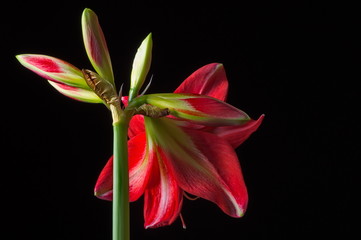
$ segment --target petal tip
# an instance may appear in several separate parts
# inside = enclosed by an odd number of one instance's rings
[[[265,117],[265,114],[261,114],[258,118],[257,120],[253,120],[257,123],[257,129],[259,125],[260,126],[263,121]]]
[[[225,68],[224,67],[223,63],[215,63],[217,69],[221,68]]]
[[[103,200],[112,201],[112,191],[109,191],[105,193],[101,193],[96,191],[94,191],[94,196],[98,198]]]
[[[15,57],[20,63],[24,65],[25,61],[25,58],[30,54],[17,54],[19,55],[15,55]]]

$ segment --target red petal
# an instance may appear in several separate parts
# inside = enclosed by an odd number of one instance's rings
[[[111,156],[109,160],[107,162],[105,166],[102,170],[99,176],[94,189],[94,195],[99,198],[105,200],[111,201],[113,196],[112,190],[113,188],[113,156]]]
[[[176,219],[179,215],[181,209],[183,197],[182,192],[174,178],[174,174],[171,169],[167,167],[164,163],[166,156],[162,152],[160,148],[158,148],[157,152],[158,160],[159,161],[155,161],[153,167],[157,169],[158,173],[154,170],[152,170],[152,181],[147,188],[145,192],[144,199],[144,208],[145,228],[154,228],[172,224]]]
[[[130,201],[136,201],[143,193],[146,186],[148,182],[149,177],[151,173],[152,165],[155,155],[146,146],[146,137],[145,133],[136,136],[128,141],[129,157],[129,185]],[[113,157],[111,157],[102,171],[99,177],[95,187],[95,195],[100,198],[106,200],[112,200],[113,180]]]
[[[184,101],[191,105],[195,110],[202,113],[213,117],[226,118],[248,118],[247,114],[240,110],[224,102],[218,101],[213,98],[209,98],[204,96],[199,96],[199,97],[184,99],[182,100]]]
[[[222,138],[229,142],[232,146],[234,148],[238,147],[241,144],[254,132],[256,131],[261,124],[264,118],[264,115],[261,115],[258,120],[255,120],[251,119],[250,121],[243,125],[239,126],[230,126],[216,127],[210,132],[212,132]]]
[[[237,156],[231,145],[221,138],[213,134],[195,130],[186,130],[193,144],[187,143],[183,143],[183,150],[187,154],[173,154],[178,151],[172,151],[171,146],[166,153],[169,157],[166,159],[168,163],[173,169],[177,183],[185,191],[211,201],[215,203],[227,214],[233,217],[242,217],[246,208],[248,199],[247,190],[243,178]],[[192,148],[186,146],[193,145]]]
[[[121,96],[121,100],[125,107],[129,106],[128,105],[128,101],[129,97],[127,96]]]
[[[146,136],[145,132],[144,132],[128,140],[129,162],[129,181],[130,201],[135,201],[143,194],[146,187],[148,183],[149,178],[155,174],[151,171],[154,167],[151,166],[156,162],[156,155],[153,149],[148,146],[146,142]]]
[[[129,128],[128,130],[128,134],[129,138],[132,138],[137,135],[141,133],[145,132],[144,121],[144,116],[140,115],[137,115],[133,116],[130,122]]]
[[[193,73],[185,80],[182,83],[173,93],[191,93],[205,95],[213,97],[223,101],[226,99],[228,88],[228,83],[224,68],[222,64],[217,63],[213,63],[204,66],[197,70]]]
[[[185,94],[166,93],[162,94],[151,94],[143,96],[146,103],[162,108],[167,108],[170,110],[170,114],[178,118],[193,121],[200,124],[217,126],[232,125],[238,125],[246,123],[250,120],[249,116],[244,112],[242,110],[238,109],[231,105],[212,97],[196,94]]]
[[[137,115],[133,116],[130,122],[128,133],[129,138],[132,138],[137,135],[141,133],[145,132],[144,121],[144,117],[141,115]],[[123,96],[122,95],[121,100],[125,107],[129,106],[128,105],[128,96]]]

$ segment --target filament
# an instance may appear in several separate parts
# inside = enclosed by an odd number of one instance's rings
[[[189,193],[183,192],[183,195],[189,200],[193,201],[198,199],[200,197],[197,196],[193,197],[188,194]]]
[[[179,217],[180,215],[180,219],[182,223],[182,228],[185,229],[186,229],[186,225],[183,218],[182,214],[180,212]]]

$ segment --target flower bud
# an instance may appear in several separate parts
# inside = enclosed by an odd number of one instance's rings
[[[152,53],[152,34],[150,33],[143,41],[138,49],[134,59],[132,69],[131,75],[131,79],[130,94],[129,92],[130,99],[132,99],[136,97],[145,80],[149,70],[150,69]]]

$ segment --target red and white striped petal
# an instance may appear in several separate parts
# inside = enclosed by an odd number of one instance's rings
[[[157,154],[151,141],[147,141],[145,132],[144,132],[128,140],[128,147],[129,155],[128,159],[129,163],[129,181],[130,201],[136,201],[144,192],[144,191],[149,184],[149,181],[153,181],[153,177],[157,175],[156,167],[154,167],[157,161]]]
[[[185,130],[178,127],[169,119],[164,118],[160,119],[153,119],[145,118],[146,127],[148,134],[152,136],[164,153],[166,157],[162,158],[165,162],[165,166],[173,173],[179,187],[185,191],[211,201],[215,203],[227,214],[234,217],[242,217],[246,208],[248,199],[247,190],[243,178],[237,156],[232,146],[225,140],[213,134],[195,130]]]
[[[232,146],[234,148],[235,148],[242,144],[252,133],[256,131],[261,124],[264,118],[263,114],[256,120],[251,119],[250,121],[243,125],[239,126],[226,126],[216,127],[209,131],[215,134],[229,142]]]
[[[104,79],[114,84],[114,79],[111,61],[108,49],[104,35],[99,23],[97,15],[90,9],[86,8],[83,12],[82,17],[82,30],[84,43],[87,54],[90,61],[92,65],[98,74]]]
[[[81,71],[77,68],[71,64],[67,62],[60,59],[45,55],[35,54],[22,54],[16,56],[19,62],[25,67],[46,79],[71,86],[90,90],[85,80]]]
[[[145,101],[147,103],[162,108],[169,108],[171,115],[172,115],[181,119],[185,119],[206,125],[242,125],[250,120],[249,116],[244,112],[224,102],[214,98],[203,95],[193,94],[180,94],[168,93],[166,94],[154,94],[144,95]]]
[[[179,187],[175,179],[174,174],[171,168],[169,168],[164,164],[167,162],[166,157],[163,153],[162,149],[157,146],[154,146],[156,153],[158,161],[155,161],[153,167],[158,171],[152,171],[151,181],[149,182],[144,194],[144,216],[145,222],[144,224],[145,228],[154,228],[169,225],[175,221],[179,215],[182,206],[183,198],[183,191]]]
[[[84,102],[93,103],[103,103],[103,102],[93,91],[75,87],[69,86],[65,84],[55,82],[51,81],[48,81],[50,84],[52,86],[58,91],[62,94],[73,99]]]
[[[173,93],[189,93],[205,95],[224,101],[226,100],[228,89],[228,82],[225,71],[223,65],[219,63],[211,63],[200,68],[193,73],[185,80],[182,83]]]
[[[196,158],[198,161],[199,166],[189,168],[179,161],[172,164],[178,167],[186,167],[185,174],[181,173],[177,176],[178,183],[183,190],[192,194],[209,200],[215,203],[227,214],[233,217],[242,217],[246,211],[248,200],[248,195],[246,187],[238,158],[232,146],[222,139],[212,134],[195,130],[185,131],[191,138],[194,144],[203,157]],[[198,174],[199,170],[198,167],[203,168],[205,172]],[[193,184],[188,177],[190,177],[194,180]],[[211,173],[212,177],[209,177]]]
[[[129,155],[128,159],[129,161],[129,187],[130,201],[135,201],[143,194],[146,187],[148,183],[150,176],[152,179],[155,174],[150,170],[155,169],[152,167],[156,157],[154,151],[146,141],[146,136],[144,132],[136,136],[128,141]],[[112,200],[113,182],[113,156],[108,161],[106,165],[103,169],[96,183],[94,191],[96,196],[101,199],[108,200]]]

